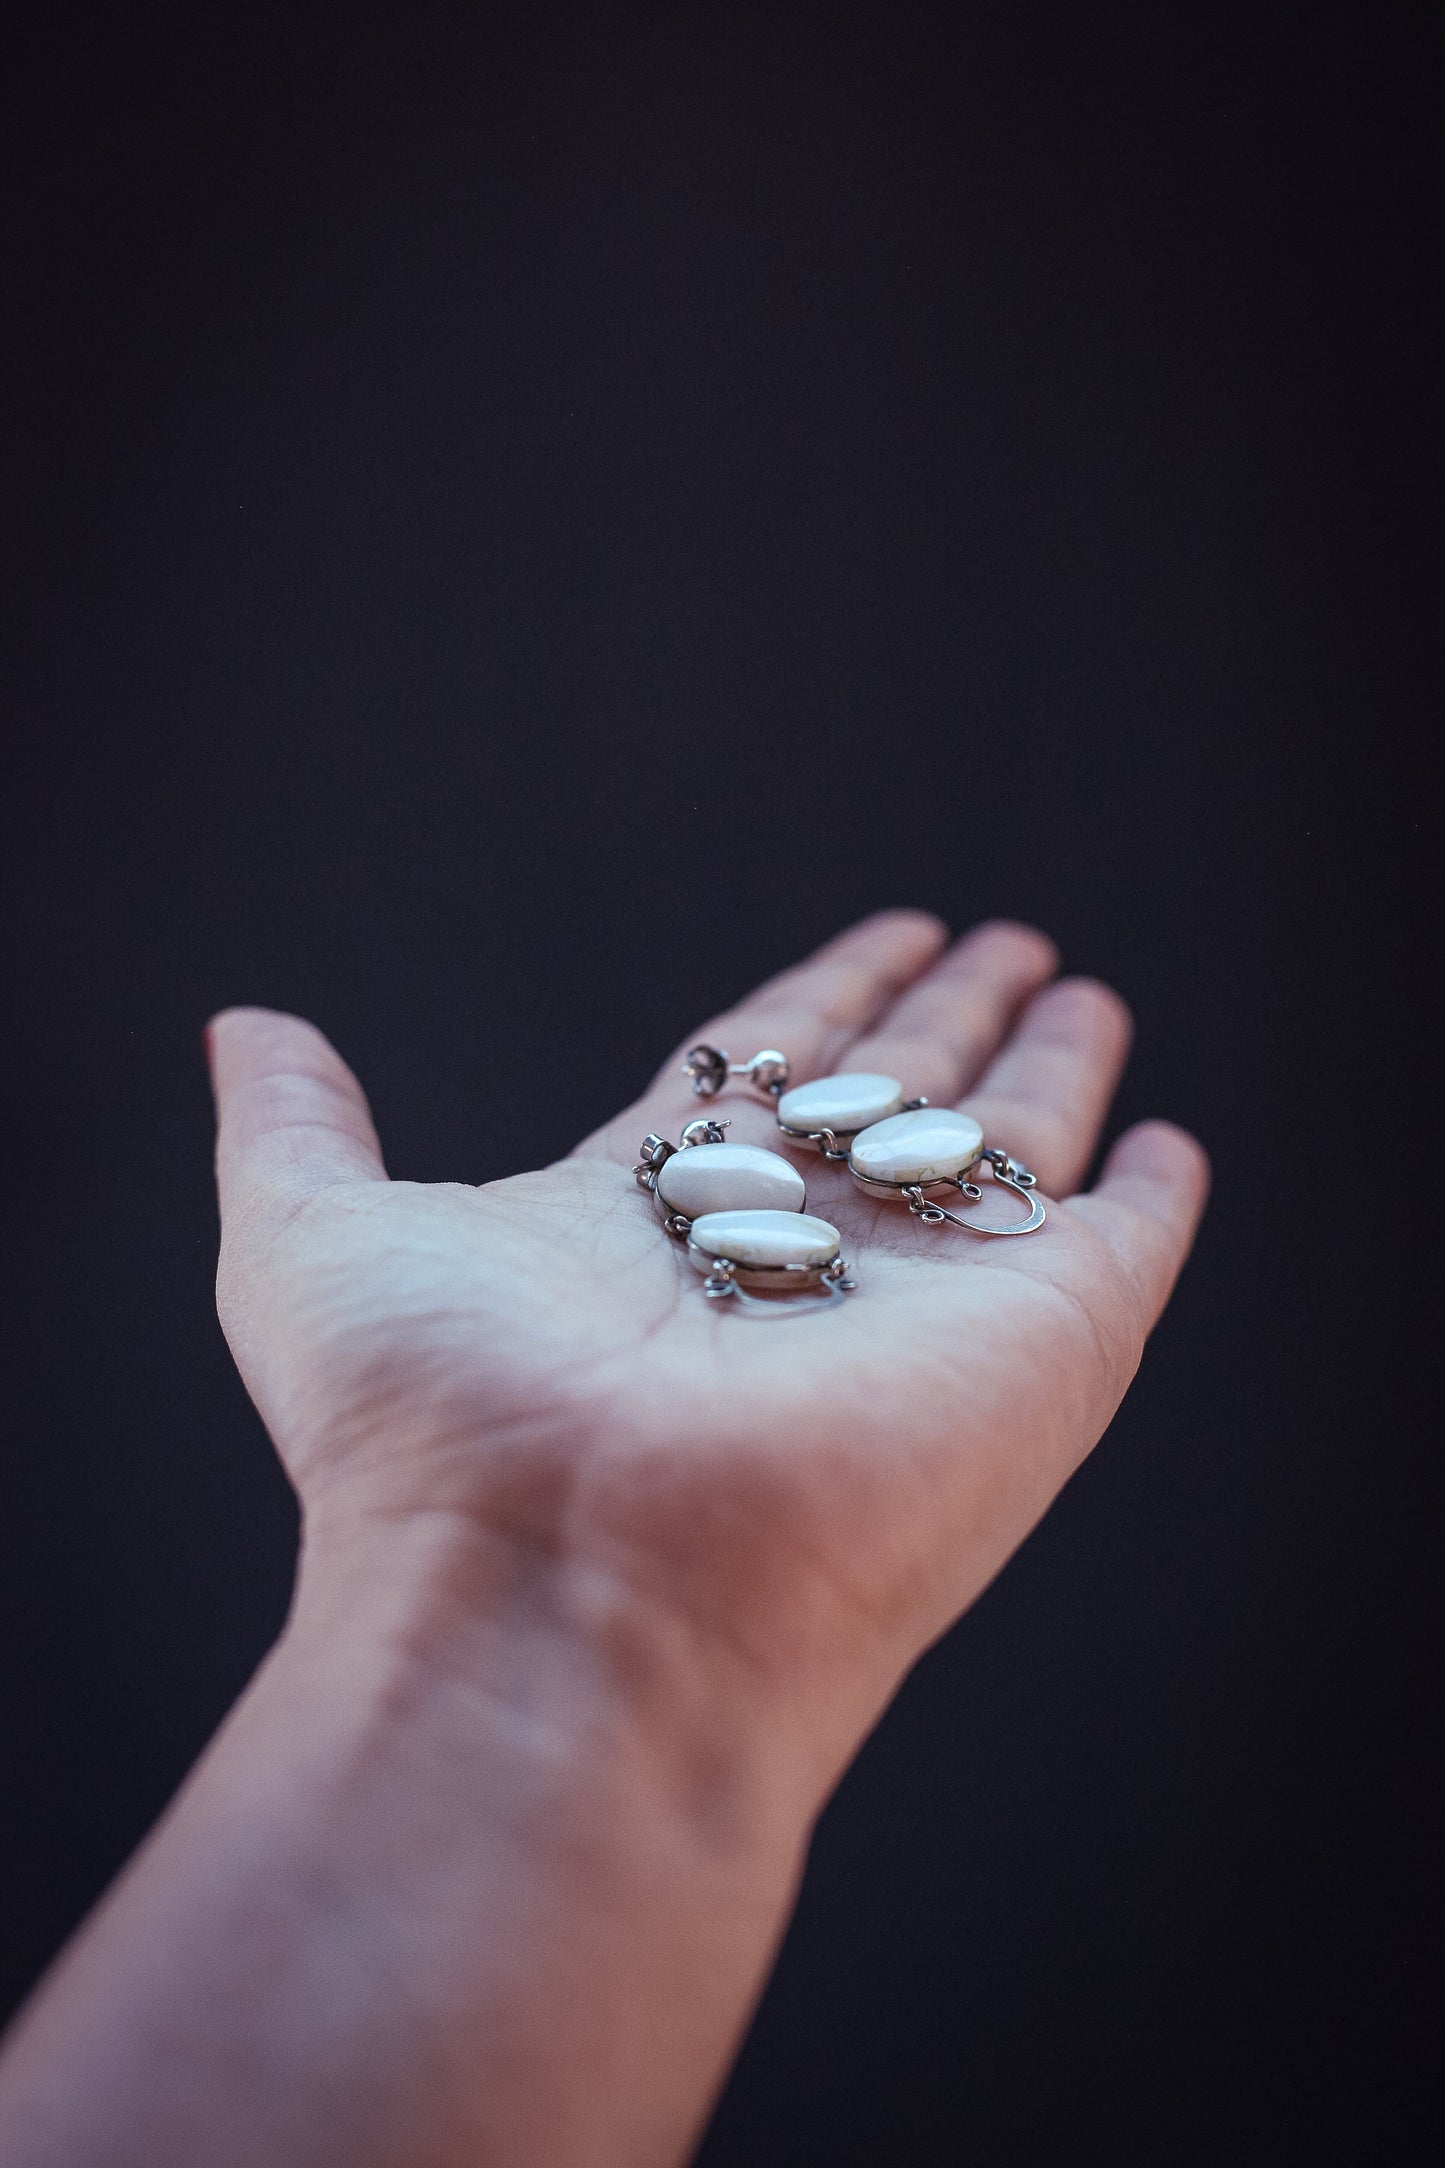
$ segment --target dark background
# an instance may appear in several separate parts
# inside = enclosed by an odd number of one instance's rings
[[[203,1018],[235,999],[298,1007],[326,1027],[369,1085],[394,1172],[480,1180],[553,1155],[625,1098],[689,1025],[852,915],[889,902],[1034,917],[1134,1003],[1141,1039],[1119,1112],[1189,1122],[1217,1155],[1218,1191],[1197,1257],[1110,1437],[999,1584],[920,1668],[825,1817],[795,1929],[702,2156],[707,2168],[1400,2159],[1430,2005],[1425,1530],[1437,1459],[1427,1402],[1412,1395],[1412,1167],[1437,1153],[1421,1021],[1440,978],[1423,911],[1433,829],[1410,766],[1439,665],[1426,651],[1432,345],[1422,202],[1440,76],[1410,16],[1267,3],[1249,8],[465,9],[39,13],[10,50],[7,216],[9,1078],[3,1990],[18,1998],[158,1811],[283,1618],[294,1511],[216,1330]]]

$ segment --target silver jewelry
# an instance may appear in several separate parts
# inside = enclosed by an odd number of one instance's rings
[[[1034,1174],[1004,1151],[985,1144],[981,1125],[972,1117],[948,1108],[907,1109],[854,1135],[846,1158],[854,1182],[869,1195],[907,1202],[910,1211],[928,1225],[950,1224],[978,1237],[993,1238],[1029,1234],[1043,1225],[1046,1215]],[[984,1191],[968,1176],[986,1162],[995,1182],[1013,1191],[1030,1207],[1026,1219],[1001,1226],[977,1222],[946,1209],[937,1200],[939,1193],[957,1192],[968,1204],[978,1203]]]
[[[925,1098],[907,1099],[898,1079],[874,1072],[845,1072],[788,1088],[773,1085],[779,1131],[790,1144],[819,1151],[825,1158],[845,1163],[856,1184],[870,1195],[902,1201],[927,1225],[948,1223],[982,1238],[1031,1234],[1045,1223],[1045,1206],[1035,1194],[1036,1176],[1003,1150],[986,1144],[978,1121],[951,1108],[931,1108]],[[994,1181],[1013,1191],[1030,1207],[1026,1219],[998,1227],[961,1217],[938,1202],[939,1194],[955,1193],[970,1205],[982,1200],[983,1190],[969,1175],[986,1163]],[[714,1090],[731,1074],[751,1073],[751,1065],[733,1065],[725,1064]]]
[[[700,1043],[689,1049],[683,1064],[683,1073],[688,1076],[696,1096],[713,1097],[722,1089],[730,1077],[745,1076],[759,1091],[775,1097],[787,1087],[790,1071],[788,1059],[775,1049],[762,1049],[747,1062],[735,1063],[726,1052],[706,1043]]]
[[[848,1072],[803,1084],[782,1092],[777,1103],[778,1128],[790,1143],[821,1152],[827,1158],[846,1161],[855,1136],[884,1119],[928,1106],[925,1098],[905,1099],[901,1084],[891,1076],[870,1072]]]
[[[633,1171],[639,1186],[654,1196],[666,1233],[685,1244],[689,1263],[705,1275],[703,1293],[713,1299],[733,1297],[754,1315],[796,1315],[794,1308],[760,1299],[751,1289],[771,1294],[815,1293],[821,1300],[833,1301],[855,1286],[841,1253],[841,1236],[830,1223],[807,1213],[804,1179],[780,1154],[757,1147],[728,1144],[723,1135],[728,1123],[698,1120],[684,1127],[678,1147],[654,1132],[643,1140],[640,1161]]]
[[[707,1214],[692,1223],[686,1242],[688,1261],[705,1276],[702,1292],[710,1298],[739,1297],[752,1314],[783,1315],[796,1314],[747,1293],[750,1287],[782,1295],[814,1291],[822,1300],[836,1300],[856,1286],[840,1253],[841,1237],[831,1224],[810,1214],[753,1209]]]

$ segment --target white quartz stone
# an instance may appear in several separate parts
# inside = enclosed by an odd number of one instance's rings
[[[903,1103],[903,1091],[898,1079],[877,1073],[861,1072],[829,1076],[793,1088],[780,1097],[777,1108],[778,1119],[787,1129],[807,1134],[826,1128],[841,1138],[898,1113]]]
[[[795,1215],[803,1210],[806,1198],[804,1178],[777,1152],[753,1146],[721,1142],[689,1146],[671,1155],[658,1171],[657,1194],[667,1209],[695,1220],[700,1216],[749,1208],[772,1209]]]
[[[839,1232],[824,1220],[804,1213],[767,1210],[735,1210],[708,1214],[694,1221],[689,1237],[689,1253],[698,1270],[708,1271],[714,1259],[728,1259],[743,1267],[826,1266],[839,1254]]]
[[[853,1140],[849,1158],[850,1169],[861,1177],[895,1185],[922,1184],[956,1178],[975,1163],[984,1142],[981,1127],[973,1118],[943,1106],[899,1113],[870,1127]]]

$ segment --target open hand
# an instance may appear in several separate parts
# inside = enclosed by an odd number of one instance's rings
[[[1048,1224],[1025,1240],[984,1242],[861,1195],[841,1168],[797,1152],[811,1210],[839,1225],[859,1292],[766,1327],[711,1301],[630,1174],[645,1131],[673,1137],[698,1110],[675,1052],[645,1097],[555,1165],[483,1186],[388,1181],[361,1087],[312,1025],[261,1009],[225,1012],[210,1031],[220,1121],[221,1314],[241,1371],[302,1497],[313,1542],[334,1531],[444,1524],[485,1538],[489,1577],[514,1582],[541,1561],[571,1571],[578,1593],[620,1583],[695,1647],[749,1663],[814,1726],[821,1761],[835,1773],[907,1665],[994,1575],[1110,1421],[1186,1254],[1207,1188],[1204,1154],[1178,1129],[1148,1122],[1119,1141],[1093,1191],[1078,1194],[1128,1048],[1130,1021],[1119,997],[1093,981],[1056,981],[1050,941],[1018,924],[982,925],[949,949],[931,917],[895,911],[862,922],[695,1033],[745,1056],[766,1043],[787,1052],[794,1083],[842,1069],[883,1069],[935,1103],[957,1100],[1039,1177]],[[778,1146],[771,1107],[740,1089],[709,1109],[729,1116],[731,1140]]]

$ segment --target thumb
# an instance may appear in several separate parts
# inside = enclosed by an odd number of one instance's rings
[[[207,1025],[205,1039],[218,1117],[216,1163],[222,1227],[286,1212],[318,1190],[346,1181],[386,1179],[381,1151],[364,1093],[352,1073],[320,1031],[304,1019],[260,1008],[235,1008],[221,1012]]]

